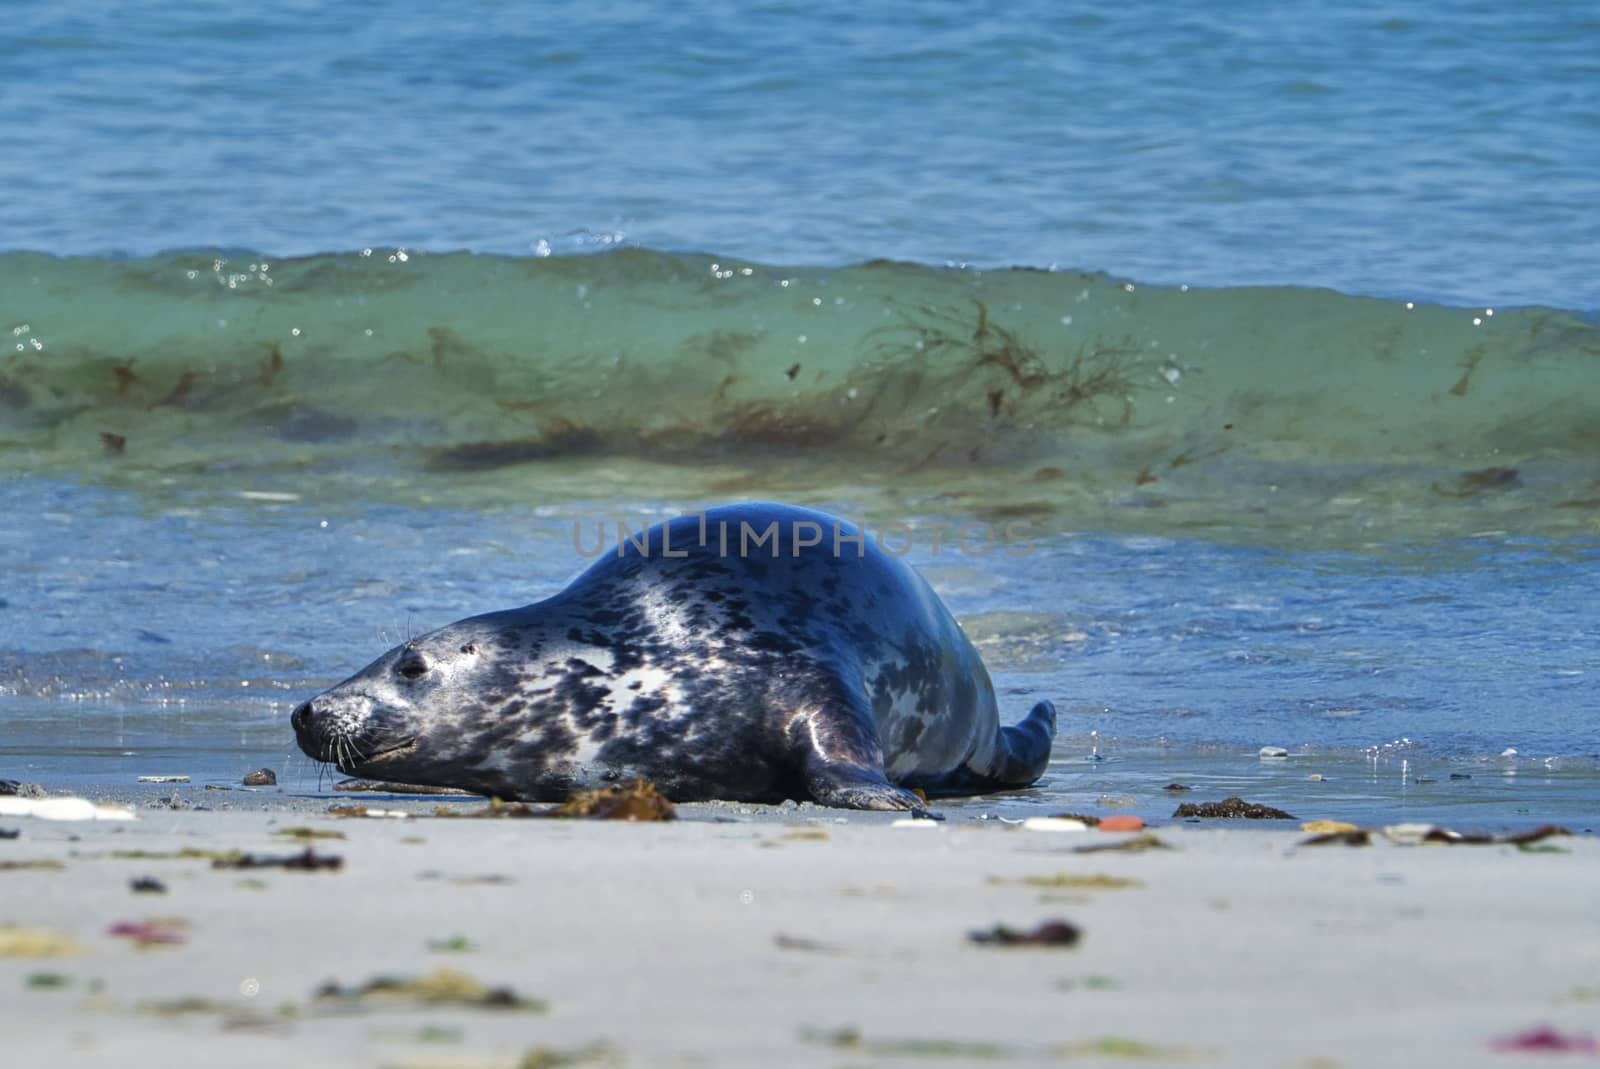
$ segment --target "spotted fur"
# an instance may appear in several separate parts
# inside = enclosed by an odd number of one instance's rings
[[[349,773],[407,783],[459,787],[507,799],[558,800],[579,788],[635,777],[651,779],[671,798],[765,801],[802,797],[846,808],[907,809],[921,804],[908,788],[956,794],[1029,786],[1044,772],[1055,730],[1054,706],[1041,701],[1018,726],[1000,727],[992,684],[978,655],[932,589],[909,567],[833,516],[786,506],[754,503],[717,509],[650,528],[643,545],[625,541],[555,597],[525,607],[468,618],[394,648],[354,676],[296,708],[291,719],[302,750]],[[740,545],[742,530],[770,531],[776,523],[776,540]]]

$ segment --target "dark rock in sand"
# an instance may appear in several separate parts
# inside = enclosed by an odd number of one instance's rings
[[[1222,818],[1245,819],[1296,819],[1290,813],[1268,806],[1245,802],[1242,798],[1235,796],[1219,802],[1189,803],[1180,804],[1174,814],[1175,818]]]

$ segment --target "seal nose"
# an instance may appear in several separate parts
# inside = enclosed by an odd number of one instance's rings
[[[297,734],[305,735],[310,729],[313,712],[312,703],[308,700],[297,707],[291,715],[291,725]]]

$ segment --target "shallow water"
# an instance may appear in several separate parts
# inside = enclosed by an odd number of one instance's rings
[[[892,534],[961,619],[991,669],[1008,719],[1048,696],[1060,707],[1062,736],[1047,785],[1022,797],[1069,808],[1132,795],[1142,811],[1165,801],[1156,789],[1175,777],[1322,815],[1436,808],[1504,821],[1520,810],[1578,812],[1600,801],[1600,754],[1594,744],[1590,687],[1600,656],[1585,617],[1600,596],[1599,544],[1566,547],[1500,538],[1384,557],[1295,553],[1146,536],[1054,535],[976,555],[977,533],[923,517]],[[286,719],[292,706],[405,638],[466,615],[538,600],[562,587],[599,546],[584,508],[473,512],[377,505],[339,513],[274,502],[151,508],[140,496],[35,479],[6,488],[4,509],[29,521],[8,529],[0,554],[10,580],[0,618],[0,764],[10,776],[68,785],[130,784],[137,775],[178,773],[224,784],[265,763],[296,791],[329,784],[294,750]],[[1267,743],[1292,749],[1290,762],[1260,762],[1254,752]],[[671,509],[637,507],[625,517],[634,530]]]
[[[1148,816],[1166,779],[1239,790],[1308,815],[1430,813],[1499,823],[1600,811],[1593,679],[1600,659],[1600,216],[1591,209],[1599,21],[1584,5],[1360,4],[1317,10],[1187,4],[1088,9],[1026,1],[994,14],[938,3],[905,13],[856,5],[474,7],[444,20],[414,0],[235,8],[19,0],[0,51],[0,501],[0,775],[97,788],[164,771],[223,781],[271,763],[295,790],[327,785],[291,748],[287,710],[413,631],[549,594],[580,569],[572,518],[643,521],[707,502],[767,498],[835,508],[875,525],[913,523],[916,560],[980,644],[1011,714],[1048,695],[1064,716],[1045,801],[1077,809],[1134,794]],[[1028,553],[960,551],[972,531],[1018,531]],[[1291,761],[1260,763],[1262,744],[1291,747]]]

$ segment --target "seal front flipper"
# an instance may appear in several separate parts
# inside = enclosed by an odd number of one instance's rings
[[[881,774],[860,766],[824,766],[819,762],[809,763],[806,772],[807,787],[815,801],[826,806],[865,810],[923,811],[927,804],[913,792],[893,786]]]
[[[799,764],[806,789],[817,803],[828,806],[866,810],[918,810],[927,804],[913,792],[891,785],[886,776],[881,744],[869,712],[857,708],[845,693],[835,693],[819,700],[801,702],[799,710],[788,720],[786,732],[791,750]]]

